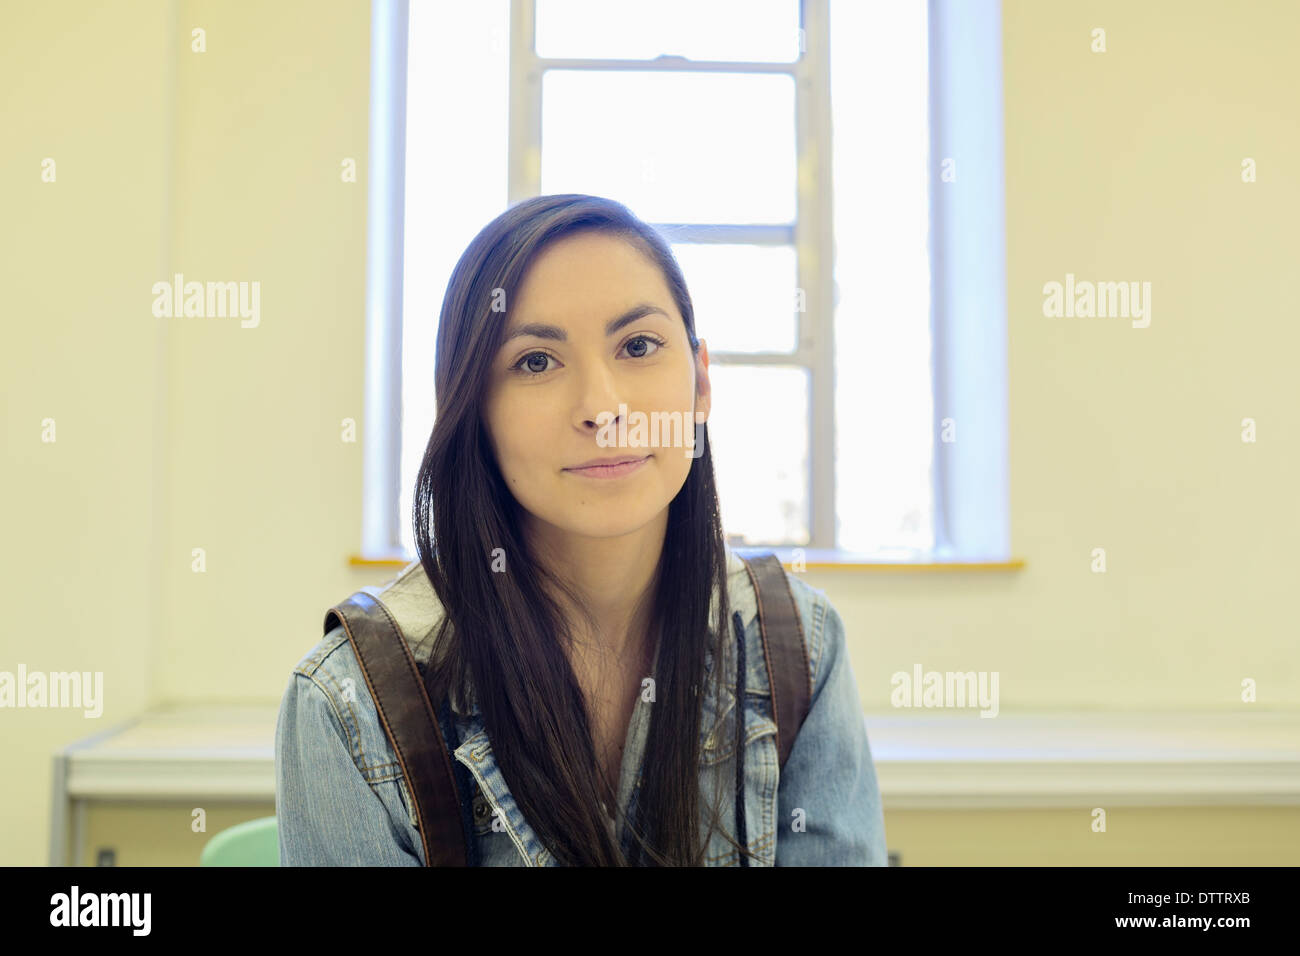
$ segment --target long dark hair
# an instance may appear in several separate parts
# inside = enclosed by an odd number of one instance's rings
[[[670,503],[663,549],[653,585],[649,635],[660,634],[654,701],[644,757],[644,776],[634,821],[626,821],[632,838],[628,855],[611,836],[598,799],[600,775],[586,702],[566,652],[573,640],[564,615],[544,584],[564,592],[579,612],[591,618],[580,597],[536,560],[521,532],[521,508],[504,482],[480,413],[492,358],[497,354],[507,323],[491,310],[502,289],[511,304],[531,263],[550,242],[580,232],[600,232],[625,239],[659,266],[682,317],[694,355],[699,353],[691,298],[666,238],[616,201],[580,194],[538,196],[514,204],[480,231],[462,254],[448,282],[437,331],[435,382],[437,413],[414,489],[414,536],[421,564],[445,610],[423,678],[435,706],[454,687],[472,687],[508,789],[538,836],[560,865],[703,865],[709,836],[718,829],[718,803],[712,803],[708,834],[701,836],[700,723],[706,647],[712,655],[716,714],[722,714],[722,677],[728,619],[727,559],[706,425],[696,430],[702,444],[682,488]],[[507,574],[492,571],[493,555],[507,555]],[[713,627],[707,618],[715,594],[719,613]],[[724,839],[746,856],[753,856],[728,833]]]

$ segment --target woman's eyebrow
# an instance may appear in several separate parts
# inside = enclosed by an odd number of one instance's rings
[[[567,332],[556,326],[538,323],[526,323],[518,326],[509,332],[503,341],[503,345],[516,337],[529,336],[560,341],[567,341]],[[667,318],[671,318],[662,308],[646,303],[641,303],[634,306],[621,315],[609,321],[605,328],[606,337],[612,335],[627,325],[648,315],[657,313]]]

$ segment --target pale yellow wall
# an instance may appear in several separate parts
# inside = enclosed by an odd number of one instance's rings
[[[1073,809],[1014,809],[941,812],[912,810],[885,812],[890,851],[899,851],[901,866],[1296,866],[1300,834],[1300,811],[1292,807],[1116,807],[1107,811],[1106,832],[1094,832],[1091,807]]]
[[[169,516],[154,505],[169,487],[174,469],[164,431],[169,356],[151,315],[149,287],[167,267],[167,185],[172,138],[168,49],[172,41],[166,7],[152,4],[13,3],[0,12],[0,289],[4,299],[0,365],[4,434],[0,479],[0,569],[6,618],[0,630],[0,671],[103,671],[105,707],[98,720],[63,709],[0,709],[0,820],[0,865],[45,863],[47,851],[52,751],[57,747],[128,718],[158,696],[157,660],[169,653],[160,639],[161,525]],[[41,182],[42,162],[53,158],[55,182]],[[53,418],[54,443],[42,442],[43,420]]]
[[[41,864],[47,855],[50,751],[164,700],[278,700],[292,664],[316,639],[326,606],[388,573],[348,569],[345,558],[358,547],[362,449],[338,440],[341,418],[362,419],[369,8],[363,1],[257,3],[32,4],[7,7],[0,35],[0,267],[6,298],[3,362],[6,627],[0,639],[0,669],[104,670],[106,711],[97,722],[58,710],[0,712],[7,783],[1,794],[0,863]],[[1259,708],[1300,708],[1291,596],[1300,514],[1290,494],[1298,463],[1293,362],[1300,343],[1288,281],[1295,269],[1300,201],[1300,70],[1293,51],[1300,7],[1286,2],[1007,2],[1005,7],[1007,214],[1013,548],[1028,567],[1011,574],[808,574],[844,615],[865,707],[886,708],[894,670],[999,670],[1002,708],[1237,709],[1241,678],[1259,680]],[[175,271],[197,281],[261,281],[261,326],[244,330],[232,319],[154,319],[150,285]],[[1152,325],[1135,330],[1123,319],[1045,319],[1041,286],[1072,271],[1078,278],[1152,282]],[[1151,824],[1151,862],[1171,860],[1187,831]],[[1011,843],[1000,860],[1029,862],[1035,842],[1016,829],[981,829]],[[935,840],[905,863],[976,860]],[[924,839],[902,813],[887,816],[891,847]],[[1231,856],[1225,842],[1217,861],[1275,863],[1262,840]],[[1241,418],[1258,420],[1259,442],[1240,442]],[[343,158],[357,158],[359,183],[340,182]],[[1089,572],[1092,548],[1106,548],[1108,573]],[[40,160],[57,160],[58,183],[40,183]],[[207,53],[190,52],[190,29],[206,28]],[[1240,182],[1241,159],[1258,161],[1258,183]],[[1106,29],[1107,53],[1089,52],[1092,28]],[[57,443],[39,442],[44,417],[56,418]],[[194,547],[206,549],[206,573],[190,571]],[[969,815],[952,815],[947,826],[968,833]]]

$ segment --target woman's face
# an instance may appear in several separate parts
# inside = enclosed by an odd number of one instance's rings
[[[589,231],[557,240],[533,262],[511,303],[488,315],[506,323],[506,338],[492,362],[484,418],[504,481],[531,519],[550,526],[544,532],[603,538],[636,532],[663,514],[684,483],[694,459],[687,445],[694,437],[694,423],[706,421],[710,406],[707,350],[702,341],[698,358],[691,350],[683,320],[657,265],[624,239]],[[596,458],[631,458],[646,460],[622,476],[604,477],[573,469]],[[674,414],[680,426],[675,432],[662,426]],[[618,441],[619,424],[627,426],[623,444],[601,444]],[[606,327],[635,310],[634,317],[612,328]],[[643,415],[640,435],[634,426]]]

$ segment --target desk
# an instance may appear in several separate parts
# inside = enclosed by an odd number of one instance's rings
[[[55,754],[50,865],[67,866],[69,851],[78,862],[84,859],[85,817],[88,805],[96,801],[153,801],[198,798],[204,801],[275,801],[274,736],[279,704],[242,706],[183,704],[156,709],[124,724],[72,744]]]

